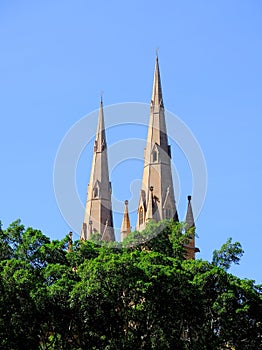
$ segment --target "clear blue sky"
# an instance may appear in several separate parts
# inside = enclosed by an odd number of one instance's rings
[[[260,0],[174,1],[61,1],[12,1],[2,0],[0,4],[0,109],[1,121],[0,148],[1,152],[0,217],[5,227],[19,217],[26,226],[38,228],[52,238],[62,238],[70,229],[60,213],[53,190],[53,168],[59,144],[71,126],[84,116],[99,107],[100,90],[104,90],[104,105],[126,102],[139,102],[146,103],[150,102],[155,55],[155,48],[159,47],[160,66],[165,106],[185,122],[197,139],[202,149],[206,160],[208,176],[208,186],[206,199],[201,215],[197,218],[198,245],[201,251],[199,257],[210,260],[213,250],[220,247],[230,236],[242,243],[245,253],[240,266],[233,268],[232,272],[242,277],[252,278],[261,283],[261,253],[262,241],[261,198],[262,159],[261,155],[262,109],[262,5]],[[87,148],[80,160],[76,178],[79,194],[83,202],[88,181],[91,155]],[[123,179],[132,180],[132,171],[121,167],[112,176],[114,195],[123,200],[131,195]],[[179,171],[183,162],[172,144],[173,159]],[[136,178],[142,171],[142,162],[132,162]],[[118,134],[110,133],[108,139],[109,145],[114,143]],[[180,217],[184,217],[185,201],[181,200]],[[183,188],[182,195],[191,193],[191,188]],[[119,217],[114,219],[119,225]]]

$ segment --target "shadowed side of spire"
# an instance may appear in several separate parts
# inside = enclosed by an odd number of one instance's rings
[[[124,202],[125,206],[123,217],[121,228],[121,241],[122,241],[128,236],[131,231],[130,221],[129,217],[128,206],[128,200],[127,200]]]

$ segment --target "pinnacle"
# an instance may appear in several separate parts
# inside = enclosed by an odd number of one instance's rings
[[[193,197],[189,196],[188,197],[188,205],[186,217],[186,221],[187,229],[188,229],[195,226],[194,218],[193,213],[191,202],[191,198]]]
[[[131,231],[130,221],[129,217],[128,208],[128,200],[125,200],[124,205],[125,203],[125,207],[123,217],[121,228],[121,241],[123,241],[128,235]]]

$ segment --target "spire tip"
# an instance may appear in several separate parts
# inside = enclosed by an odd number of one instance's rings
[[[100,95],[100,104],[103,104],[103,96],[104,92],[105,91],[101,90]]]

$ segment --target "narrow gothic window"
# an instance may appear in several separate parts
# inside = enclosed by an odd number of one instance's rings
[[[139,225],[142,225],[143,223],[143,209],[144,208],[140,207],[139,212]]]
[[[166,210],[166,219],[170,219],[171,217],[171,210],[172,209],[168,208]]]
[[[154,162],[158,161],[157,160],[157,152],[154,150],[152,155],[153,161]]]
[[[98,189],[96,186],[94,189],[94,198],[97,198],[98,196]]]

